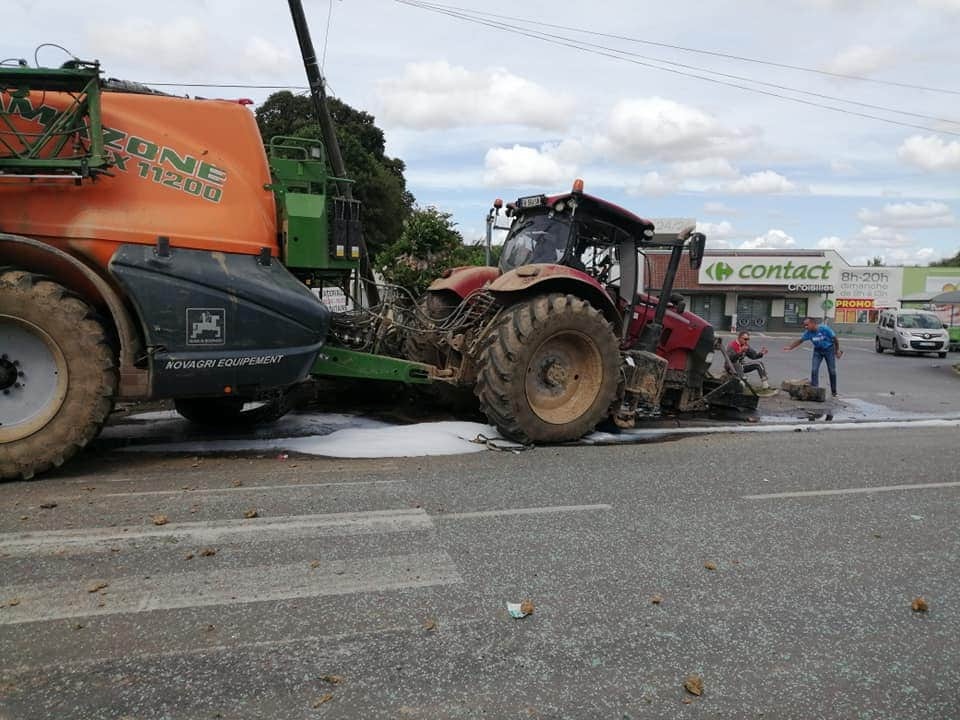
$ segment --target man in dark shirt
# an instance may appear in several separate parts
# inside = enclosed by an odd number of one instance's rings
[[[726,350],[727,355],[733,365],[740,368],[744,374],[756,371],[761,379],[761,387],[769,390],[768,376],[762,359],[768,352],[767,348],[763,347],[759,350],[750,347],[750,334],[744,331],[739,333],[736,339],[730,342]]]

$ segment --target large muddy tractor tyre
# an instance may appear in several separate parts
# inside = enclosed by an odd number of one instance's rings
[[[292,404],[285,395],[254,404],[245,399],[232,397],[208,398],[194,398],[176,399],[174,403],[177,412],[191,423],[211,429],[228,429],[247,428],[276,421],[292,409]],[[244,408],[248,403],[255,406],[248,408]]]
[[[575,440],[592,430],[608,414],[617,394],[620,377],[620,357],[618,341],[609,323],[598,310],[583,300],[571,295],[551,294],[520,303],[506,310],[490,332],[479,360],[479,373],[475,391],[485,415],[508,438],[525,443],[549,443]]]
[[[90,306],[57,283],[40,279],[25,271],[7,270],[0,273],[0,479],[27,479],[62,464],[97,436],[113,407],[118,384],[117,360],[106,331]]]

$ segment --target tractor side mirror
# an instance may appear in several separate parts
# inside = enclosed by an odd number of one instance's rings
[[[703,260],[705,249],[705,245],[706,239],[703,233],[696,232],[691,235],[689,249],[690,266],[694,269],[699,270]]]

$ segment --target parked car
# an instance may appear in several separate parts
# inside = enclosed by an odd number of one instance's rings
[[[875,351],[881,353],[886,349],[890,349],[896,354],[915,353],[919,354],[936,353],[941,359],[946,357],[949,344],[948,330],[939,317],[932,312],[920,310],[885,310],[880,314],[875,334]]]

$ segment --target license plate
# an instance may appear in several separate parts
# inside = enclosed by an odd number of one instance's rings
[[[917,343],[918,347],[934,347],[936,343],[928,342],[919,342]]]

